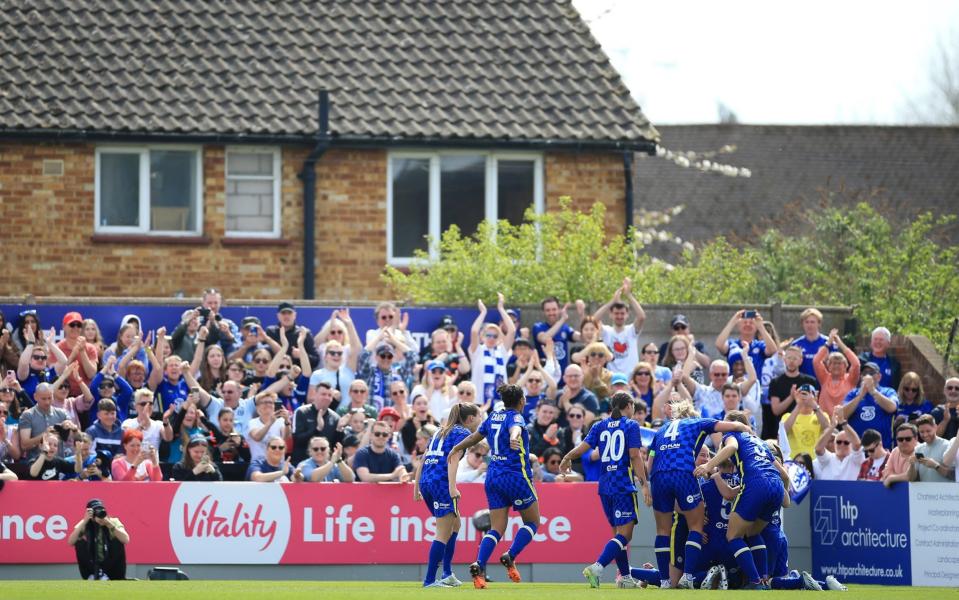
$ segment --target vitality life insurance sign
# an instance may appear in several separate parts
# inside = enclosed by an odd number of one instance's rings
[[[910,585],[956,587],[959,583],[959,485],[944,483],[925,483],[895,484],[890,490],[877,482],[849,482],[813,481],[811,522],[812,528],[812,553],[814,572],[820,577],[833,575],[843,582],[888,585]]]

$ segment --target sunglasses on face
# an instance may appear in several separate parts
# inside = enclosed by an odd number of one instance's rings
[[[497,336],[499,335],[493,332],[489,332],[484,334],[484,337],[487,338],[491,339],[499,337]]]
[[[606,355],[602,353],[595,352],[589,354],[589,357],[594,358],[605,358]]]
[[[69,324],[68,327],[73,328],[80,328],[82,327],[82,323],[78,322],[73,322]]]
[[[673,331],[684,330],[688,328],[688,326],[687,325],[677,324],[672,327]]]
[[[331,330],[330,333],[332,335],[341,335],[346,333],[342,330]]]
[[[835,440],[835,445],[840,445],[847,446],[851,444],[851,442],[847,440]]]
[[[659,352],[658,350],[654,349],[648,349],[643,351],[643,354],[658,354]]]
[[[879,448],[880,444],[877,443],[877,444],[869,448],[864,448],[864,452],[868,454],[872,454],[873,453]]]
[[[115,385],[111,383],[103,383],[98,386],[99,389],[111,389],[115,387]]]
[[[31,358],[36,361],[44,361],[47,359],[46,355],[32,355]]]
[[[372,436],[377,437],[386,438],[390,436],[390,432],[373,432]]]
[[[392,359],[394,354],[390,353],[381,353],[377,355],[380,356],[378,357],[385,359]]]
[[[270,360],[269,359],[261,358],[257,358],[253,360],[254,363],[261,364],[266,364],[270,362]]]
[[[920,388],[916,387],[904,387],[903,390],[905,391],[914,392],[918,392]]]
[[[959,386],[951,385],[949,386],[945,386],[945,389],[948,391],[959,391]]]
[[[569,414],[568,417],[570,419],[582,419],[584,416],[585,415],[577,414]]]
[[[316,452],[320,452],[329,450],[329,447],[323,446],[325,447],[313,447],[312,446],[311,451]]]
[[[138,402],[137,401],[136,406],[141,407],[148,406],[152,403],[148,402],[144,401],[145,402]]]
[[[903,443],[911,441],[916,438],[909,436],[911,437],[897,437],[896,440],[899,443]]]
[[[285,446],[283,445],[271,445],[270,444],[269,449],[274,450],[285,450]]]
[[[651,373],[649,372],[638,372],[637,371],[636,376],[651,376]]]
[[[395,390],[391,392],[391,396],[396,396],[405,395],[407,391],[403,390]]]
[[[394,315],[390,314],[381,314],[379,317],[380,320],[392,320],[394,319]]]
[[[714,372],[716,373],[711,373],[711,376],[716,377],[724,377],[728,376],[728,372]]]
[[[349,392],[351,393],[360,394],[365,393],[368,391],[365,389],[350,389]]]
[[[458,393],[460,394],[458,395],[470,397],[474,396],[474,393],[471,391],[462,391]]]
[[[326,353],[327,355],[335,357],[338,357],[343,355],[343,351],[339,351],[327,350]]]
[[[70,389],[70,385],[66,383],[65,384],[61,384],[59,387],[59,389],[64,390],[68,390]]]
[[[542,379],[530,378],[526,380],[529,383],[542,383],[543,381]]]

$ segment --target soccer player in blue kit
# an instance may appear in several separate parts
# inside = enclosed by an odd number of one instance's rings
[[[452,561],[455,550],[456,539],[461,525],[457,501],[460,495],[455,485],[457,467],[463,451],[456,453],[450,452],[456,445],[476,430],[480,422],[479,407],[474,404],[454,404],[444,426],[434,434],[428,445],[421,464],[417,468],[415,476],[414,501],[423,499],[436,521],[436,533],[429,552],[424,587],[456,587],[462,584],[452,572]],[[443,566],[443,577],[437,582],[436,571],[441,561]]]
[[[656,526],[655,551],[657,563],[662,579],[661,587],[669,587],[670,531],[673,524],[673,511],[677,504],[681,514],[685,517],[689,531],[685,546],[684,573],[677,586],[681,588],[692,589],[694,585],[693,569],[698,565],[703,541],[704,510],[699,482],[693,474],[695,459],[707,436],[712,433],[744,432],[749,430],[748,424],[699,418],[691,402],[687,399],[671,402],[669,406],[672,419],[655,434],[650,450],[652,465],[650,480]]]
[[[508,551],[500,556],[500,560],[512,581],[518,582],[522,579],[515,565],[515,559],[532,540],[539,526],[540,514],[529,458],[529,437],[522,411],[525,403],[525,397],[521,388],[515,385],[504,385],[498,389],[504,408],[491,413],[479,429],[453,447],[447,459],[451,464],[455,456],[474,445],[485,437],[490,449],[490,461],[484,486],[490,511],[491,528],[481,540],[476,561],[469,566],[475,589],[486,588],[486,565],[506,527],[509,511],[511,507],[519,512],[524,524],[518,531]]]
[[[748,426],[746,431],[734,431],[724,436],[722,449],[707,463],[696,468],[694,474],[698,477],[706,476],[717,466],[727,459],[732,458],[742,481],[742,487],[733,505],[733,511],[729,517],[726,539],[738,565],[749,581],[742,589],[770,589],[762,582],[760,573],[766,573],[767,553],[760,534],[782,505],[785,492],[784,481],[788,481],[788,477],[781,465],[777,464],[772,453],[765,443],[748,431]],[[748,417],[741,411],[729,411],[724,422],[734,422],[744,425],[748,424]]]
[[[596,562],[586,567],[583,573],[592,588],[598,588],[600,575],[606,566],[615,559],[621,577],[617,586],[624,588],[634,588],[638,584],[630,575],[628,548],[638,516],[637,490],[634,481],[634,474],[638,474],[640,486],[643,490],[645,504],[651,505],[652,499],[647,485],[645,467],[640,451],[642,444],[639,426],[632,418],[635,408],[633,398],[625,392],[618,392],[611,397],[611,416],[592,426],[585,439],[564,457],[560,465],[560,472],[570,472],[572,461],[594,448],[599,449],[601,467],[598,490],[605,515],[613,529],[614,537],[607,542]]]

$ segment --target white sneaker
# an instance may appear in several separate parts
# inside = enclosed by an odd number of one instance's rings
[[[665,578],[666,579],[662,579],[660,585],[660,589],[671,589],[672,585],[669,579]]]
[[[440,580],[436,580],[430,584],[422,586],[425,588],[447,588],[454,587],[444,583]]]
[[[720,569],[720,565],[713,565],[707,572],[701,585],[700,589],[705,590],[710,590],[714,589],[718,586]]]
[[[718,590],[728,590],[729,586],[728,581],[728,576],[727,571],[725,565],[719,565],[720,572],[719,579]]]
[[[591,588],[600,588],[600,583],[599,579],[603,571],[603,566],[595,562],[583,569],[583,575],[587,580]]]
[[[632,589],[640,587],[640,582],[635,579],[630,575],[626,575],[619,578],[617,582],[617,587],[623,589]]]
[[[823,591],[821,585],[815,580],[811,574],[806,571],[802,571],[800,575],[803,583],[803,589],[813,591]]]
[[[848,591],[848,588],[837,580],[834,576],[828,575],[825,580],[828,589],[832,591]]]
[[[686,573],[684,573],[680,579],[677,584],[677,589],[695,589],[695,582],[693,576]]]
[[[455,575],[451,573],[450,575],[444,578],[440,581],[450,587],[458,587],[462,585],[462,583]]]

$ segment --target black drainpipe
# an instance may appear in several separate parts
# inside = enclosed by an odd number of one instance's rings
[[[630,149],[623,153],[624,180],[625,188],[625,231],[628,234],[634,223],[634,200],[633,177],[633,153]]]
[[[303,215],[304,219],[303,240],[303,299],[315,299],[315,242],[316,164],[330,146],[329,123],[329,100],[327,90],[320,90],[318,98],[319,109],[319,125],[316,144],[305,160],[301,172],[297,175],[303,183]]]

